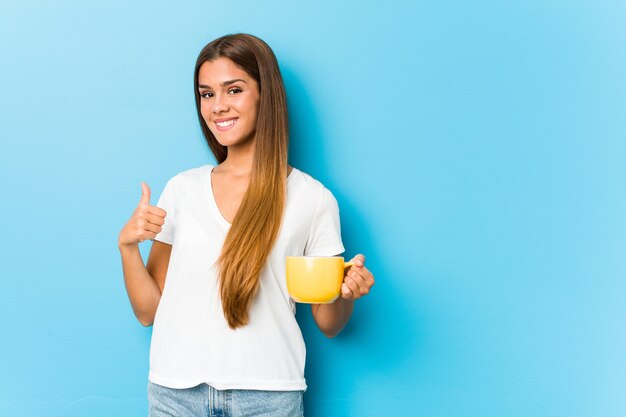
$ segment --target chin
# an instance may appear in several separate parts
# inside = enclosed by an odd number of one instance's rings
[[[213,134],[214,136],[220,145],[227,147],[241,145],[249,142],[253,140],[251,137],[245,138],[228,139],[222,138],[217,135],[216,136],[214,132]]]

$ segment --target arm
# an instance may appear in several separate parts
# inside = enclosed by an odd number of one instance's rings
[[[351,260],[355,263],[345,274],[341,290],[341,295],[332,304],[315,304],[311,305],[312,313],[315,321],[320,330],[330,339],[340,333],[351,317],[354,307],[354,300],[363,296],[369,293],[370,289],[374,284],[374,278],[370,271],[364,266],[365,258],[363,255],[357,255]]]
[[[171,252],[171,245],[158,241],[154,241],[145,267],[138,246],[140,242],[149,239],[154,239],[162,230],[167,213],[161,208],[150,205],[150,190],[147,184],[142,183],[142,196],[139,204],[127,224],[122,228],[118,240],[118,246],[121,255],[124,279],[127,292],[135,315],[142,325],[148,326],[153,323],[164,285]]]
[[[144,327],[152,325],[164,286],[172,246],[155,240],[152,245],[147,264],[145,267],[139,251],[138,245],[119,245],[122,261],[125,285],[135,316]]]

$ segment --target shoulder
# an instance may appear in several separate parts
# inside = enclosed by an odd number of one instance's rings
[[[182,181],[187,180],[193,180],[199,178],[203,178],[210,173],[213,168],[213,165],[206,164],[208,165],[204,165],[197,167],[191,168],[184,171],[180,172],[172,178],[178,178]]]
[[[298,188],[303,189],[309,192],[322,193],[326,191],[330,192],[321,182],[313,177],[307,173],[296,168],[294,168],[290,176],[294,176],[293,181],[298,187]]]
[[[290,185],[293,184],[294,192],[305,195],[316,200],[318,209],[320,205],[327,205],[336,206],[337,202],[332,192],[318,180],[307,173],[296,168],[295,167],[291,175],[295,177],[290,181]]]
[[[206,164],[202,166],[191,168],[180,172],[175,175],[168,180],[167,186],[174,187],[178,187],[196,183],[204,181],[210,173],[213,167],[214,166]]]

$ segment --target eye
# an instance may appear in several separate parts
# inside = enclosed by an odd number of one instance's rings
[[[205,91],[206,92],[201,92],[200,95],[203,98],[210,98],[214,96],[215,95],[211,92]]]
[[[228,90],[229,95],[230,94],[236,94],[242,92],[242,90],[238,87],[234,87]]]

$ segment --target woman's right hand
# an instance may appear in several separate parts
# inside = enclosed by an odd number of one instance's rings
[[[132,246],[149,239],[153,239],[157,234],[161,232],[161,226],[165,223],[166,211],[158,207],[150,205],[150,189],[146,183],[142,182],[142,195],[138,205],[131,217],[121,231],[118,240],[119,247],[126,246]]]

